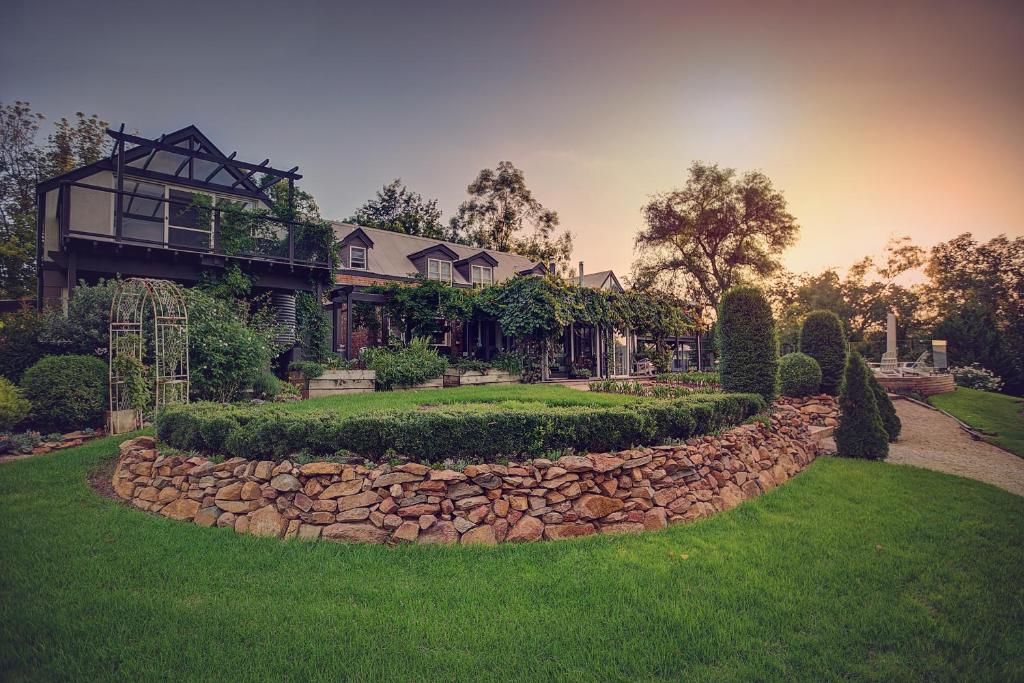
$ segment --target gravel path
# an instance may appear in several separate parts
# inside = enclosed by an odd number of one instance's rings
[[[887,462],[917,466],[966,477],[989,483],[1024,497],[1024,459],[985,442],[974,440],[960,428],[957,422],[940,412],[926,408],[905,400],[896,400],[894,403],[903,425],[899,442],[890,445],[890,455]]]

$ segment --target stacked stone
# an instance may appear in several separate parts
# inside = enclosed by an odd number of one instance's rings
[[[776,410],[792,408],[800,411],[809,425],[814,426],[834,427],[838,425],[839,409],[836,399],[828,394],[822,394],[804,398],[796,398],[782,397],[777,400],[775,406]]]
[[[438,470],[416,463],[372,468],[328,462],[300,464],[234,458],[218,463],[198,457],[160,455],[151,436],[124,441],[113,481],[116,493],[140,509],[205,526],[231,527],[238,532],[266,536],[391,544],[403,542],[483,544],[561,539],[599,533],[639,532],[697,519],[731,507],[787,481],[817,457],[817,445],[808,434],[808,421],[818,413],[806,413],[798,406],[780,403],[772,418],[772,430],[759,423],[740,426],[717,436],[704,436],[680,445],[645,448],[611,454],[569,455],[556,460],[538,459],[522,463],[469,465],[462,471]]]

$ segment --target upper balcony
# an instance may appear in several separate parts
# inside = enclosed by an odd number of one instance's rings
[[[90,241],[93,249],[102,249],[104,243],[142,247],[151,253],[156,249],[253,260],[316,269],[330,269],[330,244],[334,237],[329,227],[296,221],[294,181],[301,178],[296,167],[286,171],[269,167],[269,159],[257,164],[238,161],[234,152],[226,156],[193,125],[155,140],[124,133],[123,129],[106,131],[116,142],[111,156],[39,185],[49,207],[43,213],[54,216],[60,244],[69,246],[76,240]]]

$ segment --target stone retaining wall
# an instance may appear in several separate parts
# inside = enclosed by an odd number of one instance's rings
[[[151,436],[124,441],[112,480],[116,494],[140,509],[205,526],[233,527],[237,532],[265,536],[375,543],[402,542],[484,544],[560,539],[599,533],[637,532],[696,519],[731,508],[784,482],[806,467],[817,456],[817,445],[807,431],[812,413],[802,412],[800,404],[777,403],[772,430],[758,423],[736,427],[721,435],[692,439],[684,445],[646,448],[616,453],[566,456],[554,461],[539,459],[522,463],[469,465],[463,471],[437,470],[415,463],[374,468],[321,461],[302,465],[235,458],[218,463],[199,457],[159,455]]]

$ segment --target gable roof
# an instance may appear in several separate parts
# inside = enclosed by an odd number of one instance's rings
[[[609,289],[613,291],[625,291],[612,270],[605,270],[590,274],[584,274],[582,280],[583,286],[596,289]]]
[[[412,279],[418,272],[412,258],[440,247],[454,254],[452,261],[462,261],[482,255],[494,260],[494,283],[502,282],[526,271],[532,271],[542,265],[526,256],[440,240],[362,226],[333,220],[332,224],[337,239],[342,240],[359,229],[372,240],[374,245],[367,253],[367,269],[356,271],[361,275],[379,275],[390,278]],[[472,286],[457,269],[453,269],[453,285]]]

